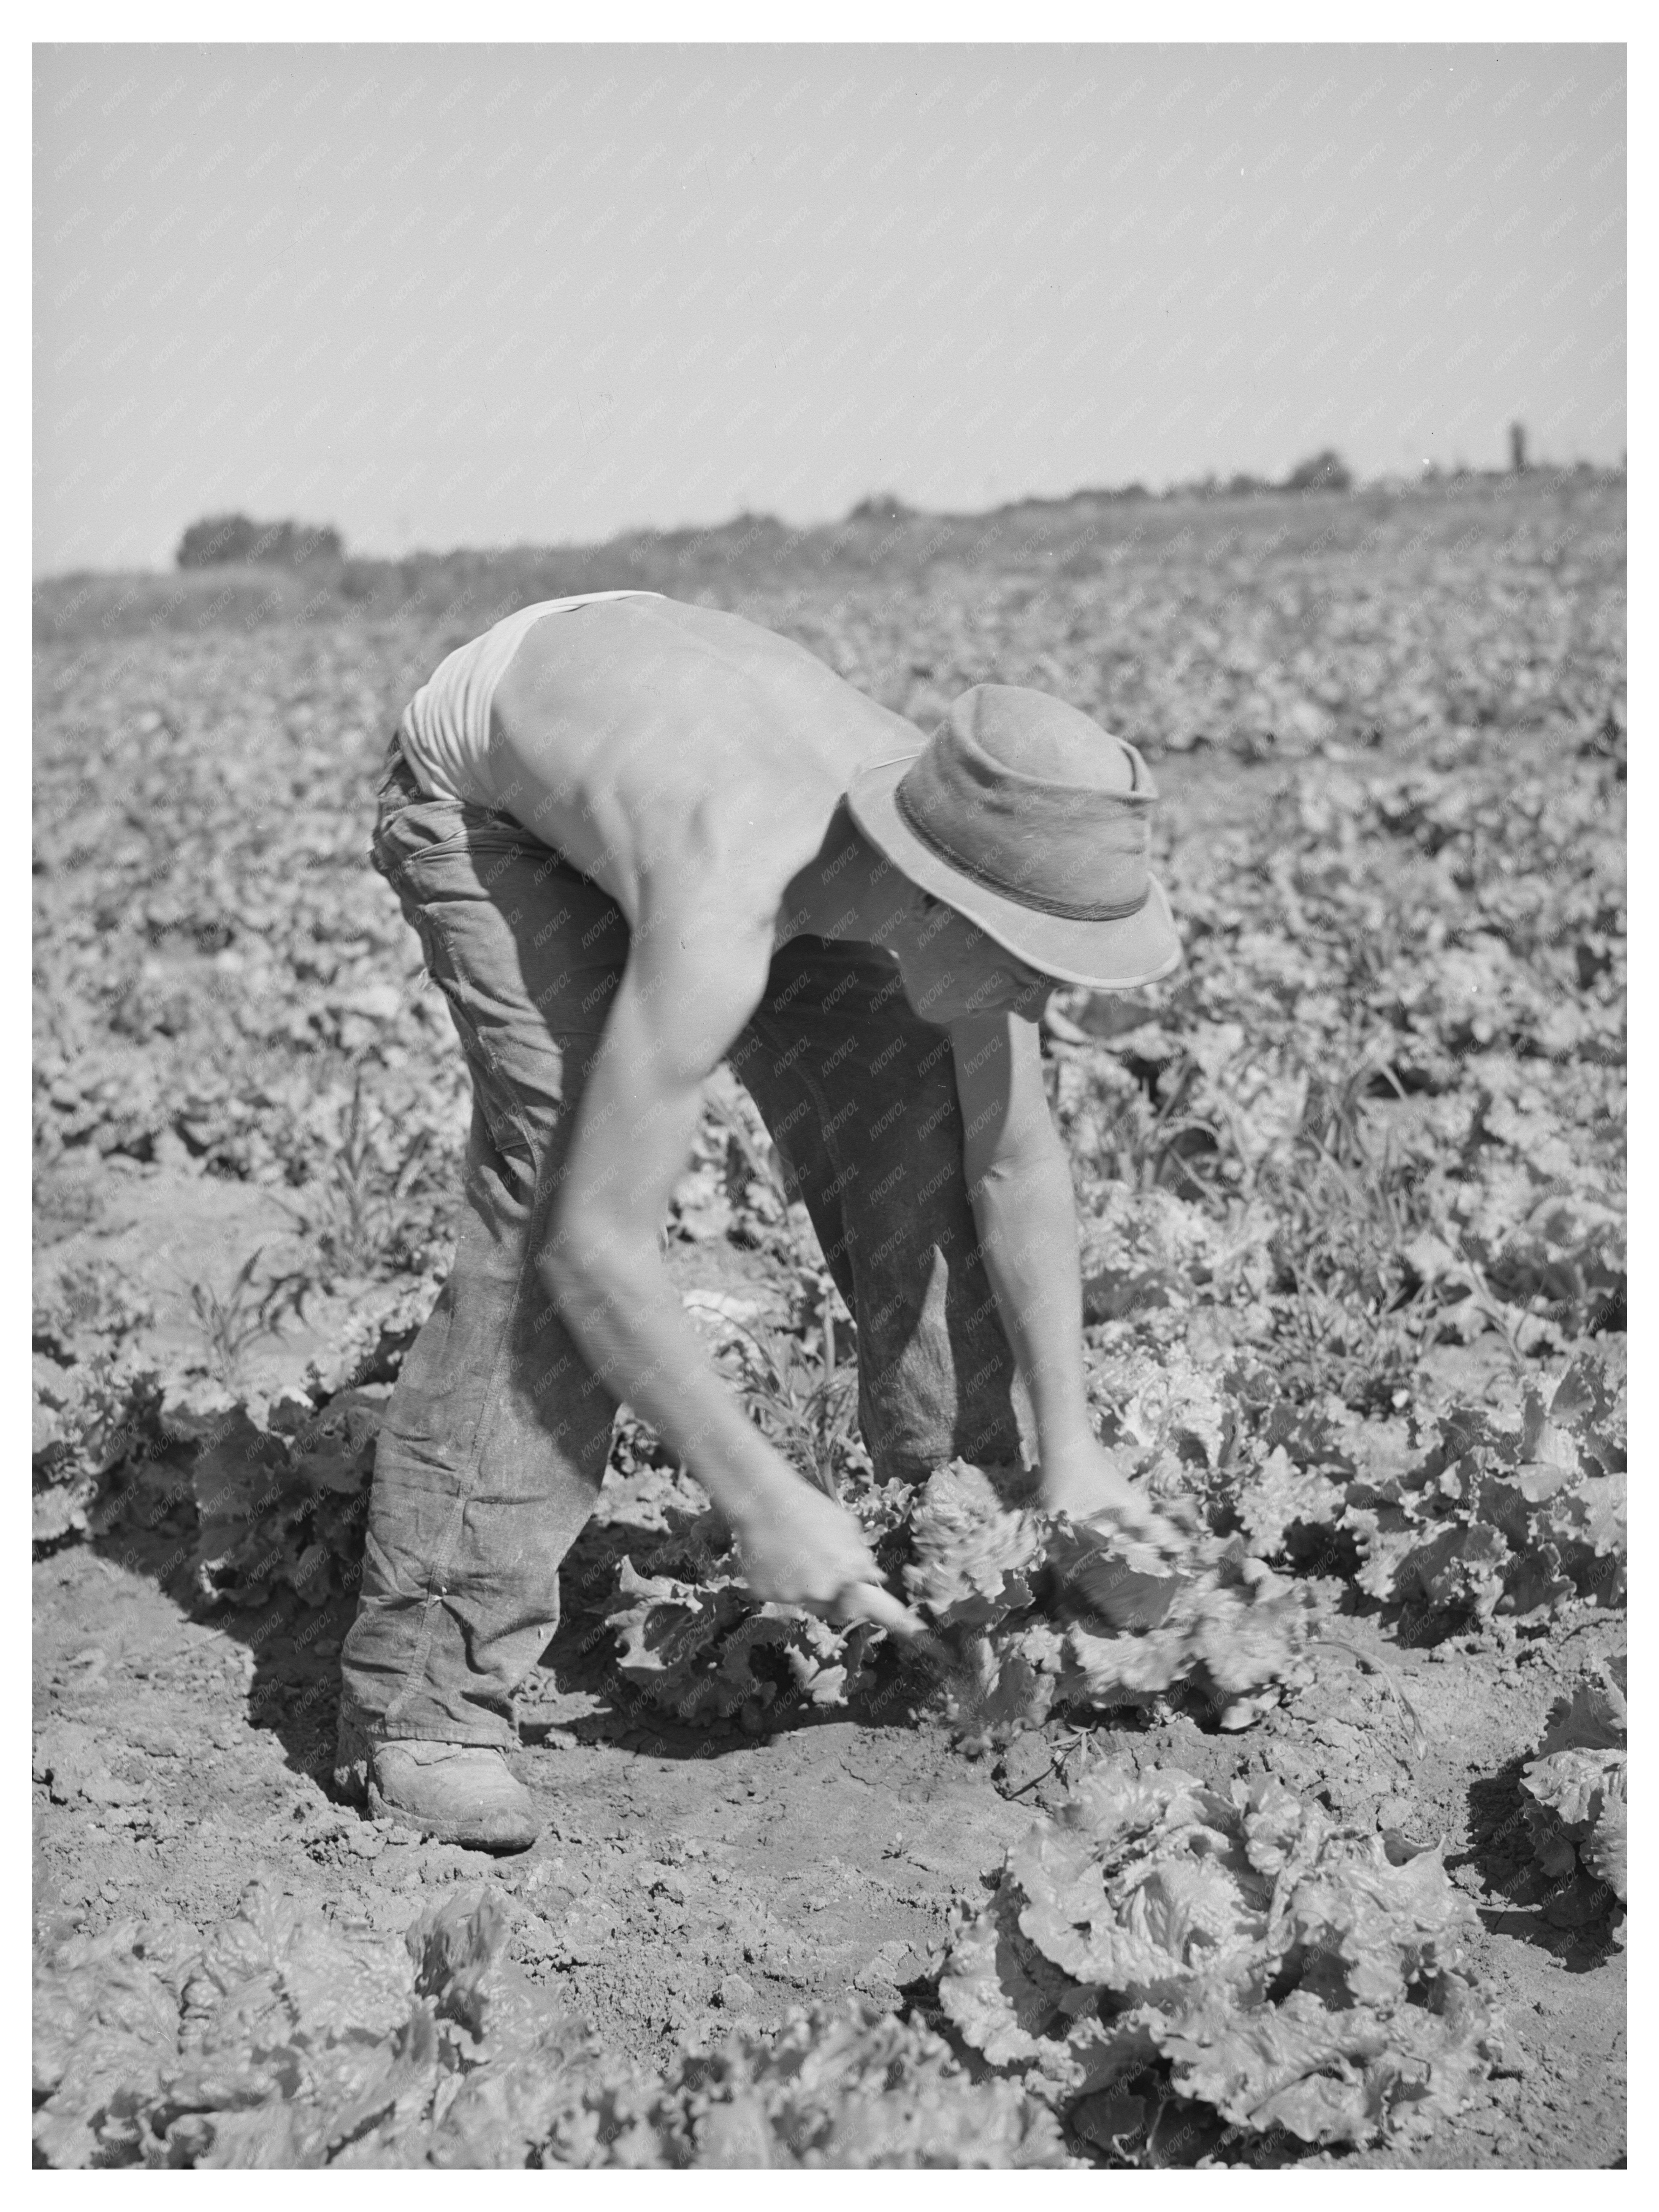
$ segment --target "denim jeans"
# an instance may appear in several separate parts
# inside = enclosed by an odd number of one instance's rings
[[[572,1125],[629,950],[629,927],[608,893],[507,816],[422,793],[395,746],[381,784],[372,856],[420,938],[428,972],[447,1002],[471,1075],[474,1103],[455,1261],[432,1313],[406,1358],[379,1439],[358,1611],[343,1650],[342,1763],[387,1737],[507,1746],[514,1741],[513,1696],[557,1626],[557,1569],[592,1510],[607,1462],[616,1405],[569,1335],[534,1266],[561,1188]],[[766,1122],[858,1327],[860,1426],[878,1475],[916,1480],[951,1455],[1005,1462],[1019,1456],[1012,1356],[981,1262],[962,1166],[962,1130],[948,1036],[909,1010],[891,959],[872,946],[800,938],[775,957],[764,999],[727,1057]]]

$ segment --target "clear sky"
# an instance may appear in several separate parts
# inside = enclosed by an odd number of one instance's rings
[[[1620,46],[76,46],[34,48],[34,568],[165,566],[189,521],[225,509],[334,524],[358,552],[597,538],[623,526],[717,521],[746,507],[811,521],[887,489],[924,507],[975,508],[1022,493],[1246,471],[1269,475],[1330,444],[1362,473],[1504,459],[1506,423],[1523,418],[1537,457],[1616,461],[1626,446],[1626,80]]]

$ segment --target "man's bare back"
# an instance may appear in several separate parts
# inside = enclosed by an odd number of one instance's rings
[[[767,922],[777,944],[793,933],[784,893],[821,847],[853,775],[866,763],[918,750],[923,739],[913,725],[868,699],[802,647],[733,615],[668,599],[642,597],[604,602],[548,617],[530,630],[495,691],[491,723],[491,764],[505,808],[610,892],[635,931],[647,921],[717,912],[738,927]]]

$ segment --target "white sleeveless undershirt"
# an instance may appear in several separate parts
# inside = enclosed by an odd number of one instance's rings
[[[491,708],[495,691],[530,629],[546,616],[599,602],[637,596],[662,596],[652,592],[612,590],[535,603],[520,609],[447,655],[406,705],[398,724],[399,742],[416,781],[429,797],[450,797],[473,805],[494,808],[498,802],[489,765]]]

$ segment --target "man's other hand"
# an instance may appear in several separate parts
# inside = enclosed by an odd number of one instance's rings
[[[1166,1552],[1184,1549],[1185,1540],[1172,1522],[1161,1516],[1130,1480],[1115,1452],[1092,1438],[1060,1461],[1042,1466],[1042,1500],[1049,1511],[1065,1513],[1074,1521],[1115,1527],[1130,1540],[1151,1544]]]

